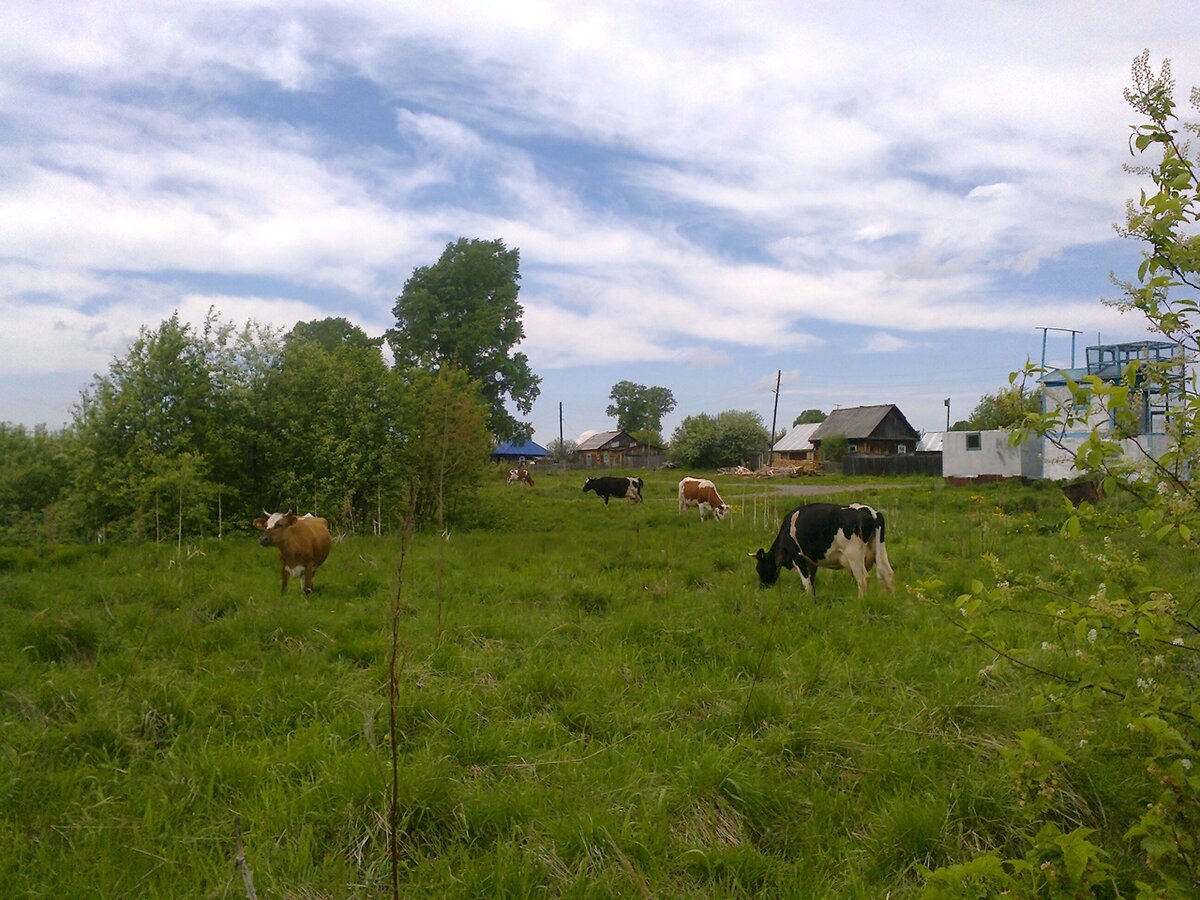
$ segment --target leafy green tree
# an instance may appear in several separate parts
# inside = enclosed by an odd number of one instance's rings
[[[700,468],[714,468],[741,464],[749,461],[755,454],[763,452],[768,445],[769,435],[760,415],[756,412],[729,410],[712,417],[706,413],[688,417],[675,429],[670,442],[670,451],[675,461],[681,465]]]
[[[349,346],[363,349],[382,346],[383,338],[371,338],[358,326],[353,324],[343,317],[329,317],[324,319],[297,323],[287,335],[287,341],[305,340],[316,342],[325,349],[332,351],[344,346]]]
[[[676,401],[670,389],[658,386],[650,387],[625,380],[619,382],[612,387],[609,397],[613,402],[606,408],[606,414],[616,419],[618,427],[631,433],[644,432],[661,440],[662,418],[676,408]]]
[[[576,442],[568,439],[561,440],[555,437],[547,446],[548,455],[550,460],[556,462],[569,462],[575,459],[578,451]]]
[[[410,403],[403,425],[407,437],[398,453],[402,468],[400,475],[405,485],[416,480],[416,514],[419,522],[435,522],[442,527],[454,518],[471,499],[482,482],[493,443],[488,423],[488,406],[480,400],[478,388],[465,372],[444,368],[435,373],[412,369],[403,385],[393,384],[393,389],[400,388]]]
[[[364,530],[371,511],[377,508],[381,491],[397,477],[394,454],[384,453],[392,417],[403,418],[403,411],[385,400],[386,383],[391,375],[377,347],[338,342],[329,347],[321,340],[301,339],[287,341],[278,369],[269,380],[265,392],[273,399],[266,413],[266,432],[271,438],[262,448],[271,478],[269,493],[259,501],[265,508],[319,513],[335,521],[339,528],[350,531]]]
[[[531,372],[526,354],[512,350],[524,337],[519,301],[519,250],[506,248],[502,240],[485,241],[462,238],[449,244],[435,265],[418,267],[406,282],[393,310],[398,324],[385,335],[399,369],[416,366],[436,371],[447,367],[463,371],[479,386],[490,410],[490,428],[500,440],[531,434],[531,426],[514,418],[506,408],[506,399],[511,400],[519,412],[528,415],[540,391],[540,378]]]
[[[1125,234],[1144,243],[1145,257],[1119,304],[1143,314],[1151,328],[1176,345],[1181,356],[1169,362],[1131,362],[1117,384],[1091,376],[1069,385],[1071,400],[1029,418],[1013,439],[1038,438],[1074,453],[1074,465],[1120,501],[1065,509],[1063,557],[1087,561],[1100,580],[1084,579],[1076,565],[1060,562],[1041,574],[994,559],[991,584],[976,580],[968,593],[948,598],[934,581],[914,586],[916,594],[942,607],[954,623],[1013,668],[1042,679],[1041,701],[1073,724],[1093,720],[1106,723],[1088,734],[1093,743],[1088,752],[1139,760],[1145,773],[1143,802],[1122,811],[1124,829],[1141,869],[1130,877],[1129,894],[1144,898],[1194,896],[1200,874],[1200,669],[1196,664],[1200,618],[1193,578],[1178,580],[1152,568],[1131,548],[1134,539],[1171,546],[1188,559],[1200,551],[1200,496],[1192,481],[1200,463],[1200,396],[1194,380],[1181,392],[1179,360],[1200,351],[1200,242],[1194,232],[1200,215],[1200,167],[1182,137],[1197,126],[1177,120],[1169,63],[1155,75],[1146,52],[1133,62],[1133,85],[1124,94],[1143,121],[1133,127],[1132,152],[1157,154],[1151,164],[1129,168],[1152,182],[1128,208]],[[1092,830],[1070,813],[1056,784],[1079,763],[1075,731],[1067,730],[1070,752],[1036,730],[1023,732],[1004,755],[1022,800],[1023,841],[1006,856],[990,852],[969,862],[926,873],[928,896],[1075,896],[1116,895],[1103,850],[1090,841]],[[1172,448],[1162,455],[1119,423],[1135,415],[1143,391],[1160,391],[1177,397],[1169,422]],[[1092,431],[1078,447],[1068,446],[1060,435],[1086,426],[1088,414],[1099,406],[1118,428]],[[1025,610],[1034,636],[1030,646],[1006,646],[1002,622]],[[1105,535],[1103,552],[1088,551],[1079,541],[1086,530]],[[1200,92],[1192,90],[1192,104],[1200,111]],[[1041,374],[1034,366],[1025,367],[1026,377]]]
[[[823,422],[827,416],[825,412],[819,409],[811,408],[802,411],[793,421],[793,427],[802,424],[813,424]]]
[[[847,453],[849,446],[849,442],[844,434],[832,434],[820,441],[820,455],[822,459],[834,462],[840,461]]]
[[[63,496],[70,476],[74,434],[68,430],[50,432],[43,425],[28,430],[24,426],[0,423],[0,544],[23,545],[56,540],[61,530],[57,521],[59,517],[53,507]]]
[[[981,398],[968,419],[956,422],[951,430],[985,430],[1006,429],[1023,425],[1030,415],[1035,415],[1041,412],[1041,393],[1033,388],[1027,389],[1022,383],[1013,383],[1009,387],[1001,389],[993,394],[986,394]]]
[[[124,357],[112,361],[108,374],[96,376],[75,409],[75,424],[82,446],[74,471],[74,492],[81,507],[88,512],[92,529],[115,525],[119,532],[144,535],[146,518],[153,513],[142,504],[148,496],[143,485],[152,478],[151,461],[160,458],[173,460],[188,452],[200,460],[197,478],[212,482],[208,461],[220,424],[213,398],[213,388],[203,338],[174,314],[153,331],[144,326]]]

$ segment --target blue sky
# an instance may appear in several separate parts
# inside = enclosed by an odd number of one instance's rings
[[[539,443],[557,438],[561,402],[565,437],[610,427],[608,392],[621,379],[672,389],[679,406],[664,422],[667,437],[686,415],[752,408],[771,423],[776,372],[783,371],[778,418],[782,427],[803,409],[894,402],[923,431],[962,417],[1042,346],[1041,326],[1077,329],[1083,345],[1145,337],[1144,324],[1100,302],[1115,295],[1108,273],[1131,277],[1139,250],[1112,230],[1142,182],[1124,171],[1133,112],[1121,99],[1133,58],[1148,47],[1153,66],[1172,58],[1180,102],[1200,79],[1200,20],[1190,2],[1129,4],[1003,2],[825,3],[280,3],[126,4],[7,2],[0,13],[0,421],[64,425],[80,390],[137,336],[175,311],[195,323],[214,305],[225,319],[291,327],[296,321],[343,315],[376,336],[393,324],[391,309],[413,267],[432,263],[456,237],[500,239],[521,250],[525,351],[543,386],[532,417]],[[1049,362],[1069,363],[1070,337],[1050,335]]]

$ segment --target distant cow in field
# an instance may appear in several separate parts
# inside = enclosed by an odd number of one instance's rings
[[[767,586],[776,583],[782,568],[790,568],[799,573],[806,591],[815,595],[815,578],[819,567],[849,569],[857,582],[860,597],[866,593],[869,572],[874,566],[878,578],[883,581],[889,591],[894,590],[894,574],[887,556],[885,541],[885,524],[882,514],[863,504],[845,506],[823,503],[814,503],[801,506],[787,513],[770,550],[751,553],[757,560],[756,567],[762,585]]]
[[[299,518],[291,513],[267,513],[264,517],[256,518],[253,523],[255,528],[263,532],[259,542],[264,546],[275,546],[279,552],[281,575],[281,594],[286,592],[290,576],[302,577],[302,589],[305,594],[311,593],[315,571],[328,557],[331,546],[331,539],[326,520],[309,514]]]
[[[720,496],[714,483],[710,480],[691,477],[685,477],[678,484],[678,511],[682,514],[686,508],[695,506],[699,508],[701,522],[705,518],[710,510],[719,522],[732,507],[725,503]]]
[[[1063,493],[1073,506],[1077,508],[1085,501],[1095,505],[1105,498],[1103,486],[1099,479],[1092,479],[1063,485],[1062,489]]]
[[[587,479],[582,487],[583,492],[593,491],[602,498],[607,507],[610,498],[627,498],[632,502],[637,503],[642,502],[643,498],[641,492],[644,482],[640,477],[612,476],[604,476]]]
[[[506,483],[511,485],[514,481],[519,482],[523,482],[529,486],[533,486],[534,482],[529,471],[523,468],[516,468],[508,470]]]

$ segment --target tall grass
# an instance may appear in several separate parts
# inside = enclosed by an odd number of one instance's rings
[[[1027,683],[905,591],[905,582],[936,577],[948,595],[967,590],[985,551],[1035,571],[1072,550],[1055,533],[1061,500],[1052,490],[1013,484],[958,490],[919,480],[852,488],[834,498],[870,502],[885,512],[898,590],[888,595],[876,580],[862,600],[849,574],[825,571],[816,603],[787,572],[776,588],[760,590],[748,552],[769,544],[783,513],[797,501],[760,482],[716,479],[736,513],[721,523],[676,514],[675,475],[650,473],[643,505],[603,504],[579,489],[583,479],[549,473],[535,487],[492,485],[448,539],[419,533],[408,552],[398,634],[408,654],[396,698],[397,832],[402,894],[456,896],[885,896],[915,889],[914,862],[934,867],[1012,841],[1015,797],[997,761],[998,748],[1023,726],[1054,731],[1056,712],[1030,703]],[[243,896],[236,856],[237,820],[259,896],[377,897],[389,892],[387,833],[391,753],[387,696],[397,541],[354,537],[337,544],[310,597],[278,594],[275,560],[248,535],[196,545],[181,572],[176,547],[106,545],[0,567],[0,880],[9,896]],[[1129,858],[1113,811],[1138,804],[1141,776],[1126,759],[1095,759],[1087,783],[1072,785],[1077,809],[1119,860]],[[1014,615],[1013,641],[1031,625]]]

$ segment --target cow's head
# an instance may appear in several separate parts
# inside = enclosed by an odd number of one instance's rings
[[[593,479],[589,478],[584,483],[582,489],[583,493],[594,489],[593,483]]]
[[[713,505],[714,516],[719,521],[723,520],[726,514],[732,510],[732,506],[724,503]]]
[[[290,512],[284,513],[267,513],[264,509],[264,517],[256,518],[253,523],[254,527],[263,532],[259,540],[260,544],[264,546],[275,546],[283,533],[297,521],[297,517]]]
[[[780,568],[770,554],[760,548],[755,552],[747,553],[756,559],[756,569],[762,586],[771,586],[779,579]]]

